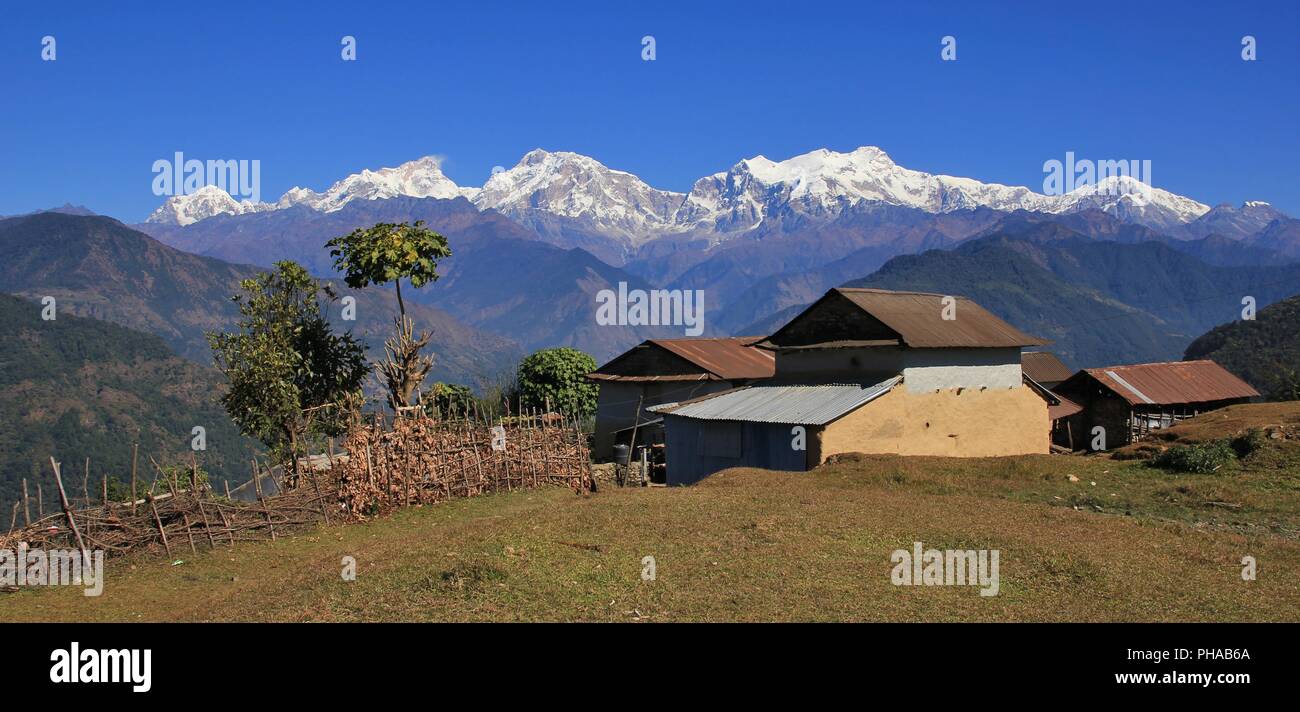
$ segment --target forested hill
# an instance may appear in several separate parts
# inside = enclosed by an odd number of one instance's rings
[[[153,479],[149,455],[163,464],[189,461],[193,427],[204,427],[207,450],[198,454],[201,465],[212,474],[215,482],[229,477],[233,484],[246,479],[255,442],[242,437],[217,401],[224,382],[219,373],[175,355],[160,338],[106,322],[59,312],[54,320],[41,319],[42,304],[0,293],[0,380],[0,499],[7,528],[12,504],[21,494],[21,479],[27,477],[33,498],[37,481],[42,483],[49,512],[53,481],[48,457],[62,461],[69,488],[81,493],[86,456],[91,458],[92,497],[103,474],[129,481],[132,444],[139,442],[139,470],[143,483]]]
[[[1271,400],[1300,400],[1300,294],[1260,309],[1253,320],[1240,320],[1216,327],[1192,342],[1185,354],[1186,359],[1212,359],[1248,382]]]

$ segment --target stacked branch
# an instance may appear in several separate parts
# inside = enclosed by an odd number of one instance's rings
[[[577,492],[591,491],[590,457],[584,433],[577,426],[558,415],[531,412],[501,419],[495,427],[471,415],[459,418],[397,417],[389,431],[377,424],[353,429],[344,445],[352,456],[345,462],[336,462],[330,479],[338,485],[338,498],[343,509],[355,518],[365,518],[396,507],[435,503],[454,498],[551,485],[567,486]]]
[[[317,488],[303,486],[251,503],[238,502],[216,496],[206,484],[200,482],[196,474],[188,483],[166,478],[158,480],[167,491],[127,502],[103,501],[75,507],[64,498],[62,511],[44,515],[21,527],[11,527],[7,534],[0,535],[0,549],[16,549],[21,541],[30,548],[103,550],[107,557],[141,550],[163,552],[169,555],[182,551],[196,552],[200,546],[232,545],[237,542],[273,539],[276,535],[328,520],[328,507],[338,505]],[[51,460],[53,475],[62,498],[63,484],[59,464]]]

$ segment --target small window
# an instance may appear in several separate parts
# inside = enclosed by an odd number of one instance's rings
[[[722,421],[704,422],[700,434],[700,449],[701,455],[711,457],[740,458],[742,448],[742,423]]]

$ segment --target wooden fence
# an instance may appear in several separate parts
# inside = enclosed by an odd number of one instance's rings
[[[379,424],[353,429],[344,445],[352,456],[335,464],[330,477],[337,484],[341,505],[350,515],[361,519],[394,507],[441,502],[451,498],[559,484],[584,494],[593,487],[586,435],[573,423],[556,414],[528,413],[498,420],[496,426],[471,418],[404,417],[396,419],[390,430]]]
[[[584,494],[594,488],[585,436],[575,425],[554,414],[530,414],[502,419],[495,425],[469,419],[431,418],[419,415],[397,418],[390,428],[381,423],[357,426],[348,434],[344,445],[349,454],[330,456],[324,469],[307,468],[276,494],[264,496],[258,483],[268,476],[254,462],[256,502],[238,502],[213,492],[199,477],[196,462],[187,481],[178,475],[158,477],[143,498],[128,502],[108,501],[106,485],[102,501],[96,503],[87,498],[76,507],[65,494],[59,463],[50,460],[60,502],[59,510],[46,515],[38,503],[36,518],[29,516],[29,498],[15,504],[7,534],[0,535],[0,549],[16,549],[20,541],[32,548],[74,548],[103,551],[109,556],[150,549],[170,556],[179,551],[197,552],[199,548],[276,538],[314,524],[362,520],[397,507],[438,502],[451,498],[559,484]],[[18,526],[20,504],[24,514],[23,526]]]

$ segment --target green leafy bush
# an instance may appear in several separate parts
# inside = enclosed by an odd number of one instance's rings
[[[1176,445],[1156,456],[1152,461],[1155,466],[1176,471],[1204,474],[1212,473],[1236,459],[1236,453],[1226,440],[1218,440],[1194,445]]]
[[[521,403],[525,407],[551,409],[570,414],[586,416],[595,412],[598,387],[584,378],[586,374],[596,369],[596,364],[590,355],[572,348],[561,347],[540,350],[524,359],[518,368],[518,381]]]

